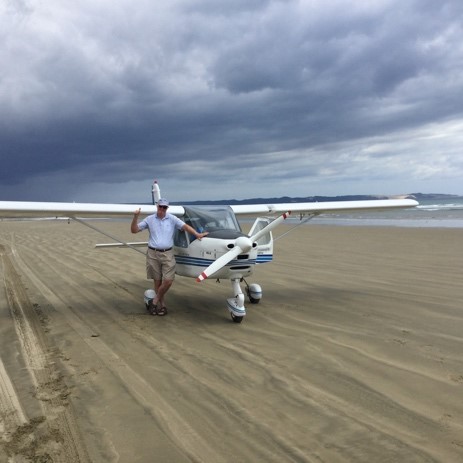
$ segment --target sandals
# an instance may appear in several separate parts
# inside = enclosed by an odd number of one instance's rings
[[[147,304],[147,309],[150,314],[154,316],[154,315],[163,316],[167,315],[167,308],[165,307],[159,307],[151,301]]]
[[[161,307],[157,308],[157,315],[159,316],[163,316],[167,315],[167,307],[163,306],[165,307]]]
[[[150,300],[147,305],[146,308],[150,315],[157,315],[157,305],[152,302],[154,301]]]

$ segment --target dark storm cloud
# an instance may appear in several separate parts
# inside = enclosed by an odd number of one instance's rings
[[[411,146],[413,153],[403,152],[399,132],[420,141],[413,131],[438,124],[440,132],[455,134],[444,125],[462,118],[462,7],[459,2],[403,1],[352,2],[284,1],[205,1],[139,2],[136,8],[128,2],[80,1],[65,6],[58,2],[23,1],[10,1],[1,11],[2,37],[0,87],[1,120],[0,125],[1,158],[0,189],[1,199],[24,199],[24,183],[32,184],[37,199],[69,199],[70,190],[61,190],[67,179],[103,198],[96,185],[141,182],[160,171],[183,182],[204,182],[213,170],[218,179],[234,184],[249,184],[249,173],[254,168],[253,185],[266,182],[285,185],[285,178],[326,179],[350,188],[354,178],[367,184],[373,173],[367,164],[375,164],[375,172],[383,170],[385,186],[397,173],[381,163],[381,159],[405,160],[404,179],[421,176],[418,165],[429,163],[428,175],[441,175],[449,158],[432,144]],[[445,145],[458,169],[462,166],[448,136]],[[395,146],[386,142],[384,136],[396,140]],[[390,188],[400,188],[399,183],[390,183]],[[71,193],[80,198],[77,186]],[[183,197],[189,196],[187,183]]]

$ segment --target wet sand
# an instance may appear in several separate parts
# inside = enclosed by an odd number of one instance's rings
[[[260,304],[247,304],[248,315],[241,325],[232,322],[225,306],[232,289],[228,281],[196,283],[193,279],[178,277],[168,296],[169,315],[157,318],[146,314],[142,293],[151,286],[144,274],[144,256],[127,249],[94,249],[94,243],[109,241],[81,225],[64,221],[40,222],[0,222],[0,227],[0,462],[249,462],[463,462],[463,230],[317,226],[303,226],[275,243],[275,262],[259,266],[249,281],[261,284],[264,294]],[[132,241],[127,222],[101,222],[103,229]],[[275,233],[276,237],[287,229],[282,226]]]

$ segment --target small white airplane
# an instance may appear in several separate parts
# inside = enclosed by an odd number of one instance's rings
[[[321,214],[357,211],[374,211],[395,208],[408,208],[417,206],[418,202],[411,199],[390,199],[384,200],[349,201],[239,205],[203,206],[190,206],[170,205],[169,211],[200,232],[208,231],[208,235],[199,241],[185,231],[177,231],[174,240],[174,254],[177,262],[176,275],[195,278],[199,283],[212,276],[215,280],[227,279],[231,281],[233,296],[227,299],[227,307],[234,323],[241,323],[246,313],[244,302],[245,297],[240,285],[244,281],[246,294],[251,303],[258,303],[262,297],[262,289],[257,283],[249,284],[244,279],[253,273],[256,265],[271,262],[273,258],[273,240],[272,230],[292,214],[299,217],[298,226]],[[135,210],[141,208],[140,217],[156,213],[156,205],[161,196],[159,185],[155,180],[152,187],[153,205],[105,204],[87,203],[31,202],[0,201],[0,218],[64,217],[75,220],[113,239],[115,243],[96,245],[98,247],[128,247],[143,253],[138,247],[146,247],[148,242],[124,242],[85,221],[85,218],[132,217]],[[248,234],[242,232],[237,217],[257,217]],[[144,299],[146,305],[149,298],[154,297],[154,290],[146,290]]]

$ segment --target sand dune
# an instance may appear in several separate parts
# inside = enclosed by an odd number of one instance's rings
[[[276,242],[274,263],[259,266],[250,281],[261,283],[265,294],[259,305],[248,305],[248,314],[242,325],[232,324],[224,304],[231,291],[229,281],[197,283],[192,279],[178,277],[168,297],[170,313],[166,318],[147,315],[143,303],[143,291],[151,286],[144,276],[144,257],[128,249],[94,250],[94,244],[106,240],[76,222],[0,222],[0,318],[0,461],[105,462],[463,462],[463,285],[463,230],[304,226]],[[127,222],[105,222],[102,228],[130,240]],[[287,229],[279,227],[276,237]]]

